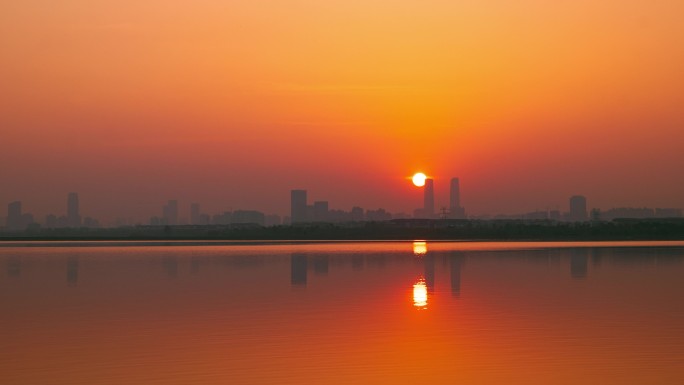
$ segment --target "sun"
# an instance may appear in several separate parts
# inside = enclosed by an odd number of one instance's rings
[[[417,173],[413,175],[412,180],[413,184],[418,187],[421,187],[425,185],[426,175],[423,173]]]

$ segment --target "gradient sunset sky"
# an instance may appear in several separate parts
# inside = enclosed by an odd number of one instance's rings
[[[142,221],[160,213],[165,200],[178,199],[184,217],[191,202],[200,202],[205,213],[236,209],[257,209],[268,213],[289,214],[289,189],[307,188],[310,200],[329,200],[331,208],[348,210],[354,205],[409,213],[422,204],[420,191],[405,178],[418,170],[435,178],[437,207],[447,206],[448,178],[461,177],[463,204],[469,214],[516,213],[548,208],[566,210],[568,196],[586,194],[590,207],[684,207],[684,3],[680,0],[565,1],[345,0],[225,0],[169,1],[22,0],[0,3],[0,217],[10,201],[17,200],[41,222],[47,213],[64,214],[68,191],[80,193],[82,214],[100,218],[133,217]]]

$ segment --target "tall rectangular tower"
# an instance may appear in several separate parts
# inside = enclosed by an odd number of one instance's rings
[[[16,201],[8,204],[8,213],[6,221],[7,228],[11,230],[17,230],[21,229],[22,225],[22,210],[20,201]]]
[[[587,221],[588,219],[587,206],[587,202],[585,197],[580,195],[570,197],[570,221]]]
[[[434,196],[434,180],[430,178],[425,180],[424,191],[424,200],[423,215],[427,218],[433,218],[435,213]]]
[[[450,206],[449,210],[450,214],[449,217],[452,219],[466,219],[465,210],[461,205],[460,196],[460,183],[459,178],[455,177],[451,179],[450,190]]]
[[[291,224],[306,222],[307,216],[307,190],[291,190]]]
[[[455,177],[451,179],[450,188],[450,207],[451,209],[458,208],[461,206],[460,201],[460,187],[459,178]]]
[[[200,207],[199,203],[191,203],[190,210],[190,224],[193,225],[199,225],[201,221],[200,218]]]
[[[178,204],[177,200],[169,200],[167,204],[163,208],[163,217],[165,220],[165,224],[170,225],[177,225],[178,221]]]
[[[81,217],[79,211],[79,201],[78,194],[74,192],[68,193],[67,206],[67,221],[69,227],[81,227]]]

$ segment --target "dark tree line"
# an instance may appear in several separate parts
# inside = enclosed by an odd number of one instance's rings
[[[5,240],[188,240],[412,240],[416,239],[437,240],[684,240],[684,219],[665,220],[616,220],[609,222],[581,222],[573,223],[542,221],[535,222],[523,221],[471,221],[467,220],[451,221],[447,220],[421,221],[395,221],[337,224],[319,223],[284,226],[263,227],[255,225],[223,226],[140,226],[100,229],[32,229],[19,233],[1,233],[0,239]]]

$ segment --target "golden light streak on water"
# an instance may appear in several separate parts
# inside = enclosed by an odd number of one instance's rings
[[[413,296],[414,306],[420,309],[424,309],[427,308],[428,295],[427,290],[427,286],[424,278],[420,277],[417,282],[413,286]]]

